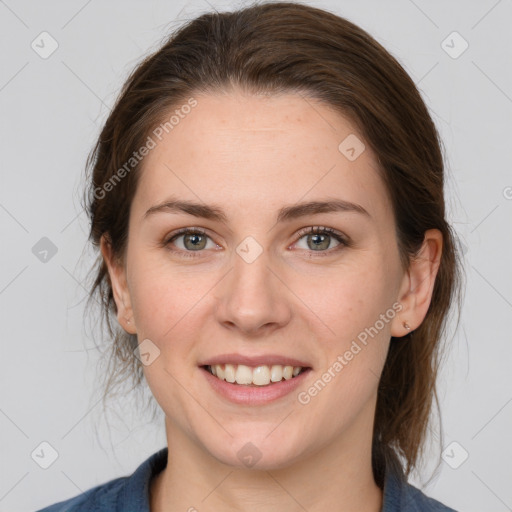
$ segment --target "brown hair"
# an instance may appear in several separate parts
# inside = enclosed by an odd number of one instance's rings
[[[395,58],[362,29],[343,18],[321,9],[290,2],[255,4],[235,12],[207,13],[189,21],[170,37],[158,51],[144,59],[128,78],[87,162],[87,168],[92,170],[85,197],[86,207],[91,220],[90,239],[97,248],[102,235],[106,235],[115,255],[122,261],[126,247],[130,206],[136,189],[141,165],[137,163],[118,180],[120,171],[157,126],[169,118],[169,111],[199,93],[224,92],[235,86],[253,94],[276,94],[293,92],[322,101],[350,120],[378,157],[379,169],[391,198],[402,265],[406,268],[422,244],[426,230],[437,227],[443,235],[443,252],[430,306],[422,325],[402,339],[392,339],[379,385],[373,436],[372,461],[376,482],[382,486],[382,470],[387,461],[399,456],[405,460],[405,475],[409,476],[423,450],[430,419],[433,397],[440,408],[435,385],[441,357],[441,339],[446,330],[448,313],[458,291],[460,313],[460,266],[455,234],[445,219],[443,160],[439,136],[427,109],[414,83]],[[141,363],[133,354],[138,339],[110,322],[117,311],[106,265],[100,254],[93,270],[94,276],[89,300],[98,296],[111,339],[108,380],[103,398],[118,384],[132,376],[134,387],[138,387],[143,378]]]

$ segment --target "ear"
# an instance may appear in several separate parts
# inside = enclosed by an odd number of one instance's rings
[[[398,300],[403,307],[399,314],[393,320],[391,328],[391,336],[396,337],[402,337],[420,326],[427,313],[431,300],[435,282],[441,259],[443,243],[442,233],[437,229],[426,230],[423,243],[418,254],[412,259],[408,269],[404,275],[400,289]],[[405,321],[411,328],[407,330],[403,324]]]
[[[124,265],[115,258],[112,251],[112,247],[110,242],[104,233],[101,238],[100,243],[100,249],[104,260],[107,266],[114,298],[117,308],[117,318],[119,323],[125,331],[131,334],[137,334],[136,327],[132,309],[130,295],[127,283]]]

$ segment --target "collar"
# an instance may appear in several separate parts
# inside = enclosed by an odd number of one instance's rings
[[[455,512],[453,509],[446,507],[425,495],[418,489],[408,483],[404,476],[400,463],[396,459],[386,465],[384,477],[383,500],[382,512],[421,512],[425,510],[441,510]],[[117,502],[116,512],[123,512],[127,510],[137,510],[141,512],[150,512],[149,505],[149,495],[151,479],[167,466],[168,448],[165,447],[152,455],[138,467],[132,475],[126,479]]]

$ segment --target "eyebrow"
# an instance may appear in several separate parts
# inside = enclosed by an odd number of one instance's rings
[[[370,218],[372,217],[365,208],[358,204],[344,200],[338,199],[329,199],[331,200],[319,201],[321,200],[300,203],[283,207],[277,212],[276,223],[288,221],[310,215],[314,215],[323,213],[344,212],[353,212],[362,214]],[[193,216],[227,224],[228,217],[221,207],[214,205],[208,205],[187,200],[178,200],[170,199],[149,208],[144,215],[143,220],[158,212],[179,213],[185,213]]]

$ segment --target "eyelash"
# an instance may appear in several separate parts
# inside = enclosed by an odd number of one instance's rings
[[[316,251],[310,250],[311,253],[316,253],[315,257],[319,256],[319,257],[331,255],[334,252],[350,245],[350,243],[348,239],[340,233],[331,228],[320,226],[315,226],[302,229],[297,234],[297,242],[306,235],[311,234],[316,234],[329,235],[339,242],[340,245],[334,248],[323,251]],[[166,239],[163,244],[165,247],[169,247],[173,241],[181,236],[189,234],[195,234],[212,238],[201,228],[182,228]],[[192,258],[199,257],[199,254],[194,254],[203,252],[203,250],[195,251],[186,251],[179,249],[168,249],[174,253],[181,253],[184,257],[188,257]]]

